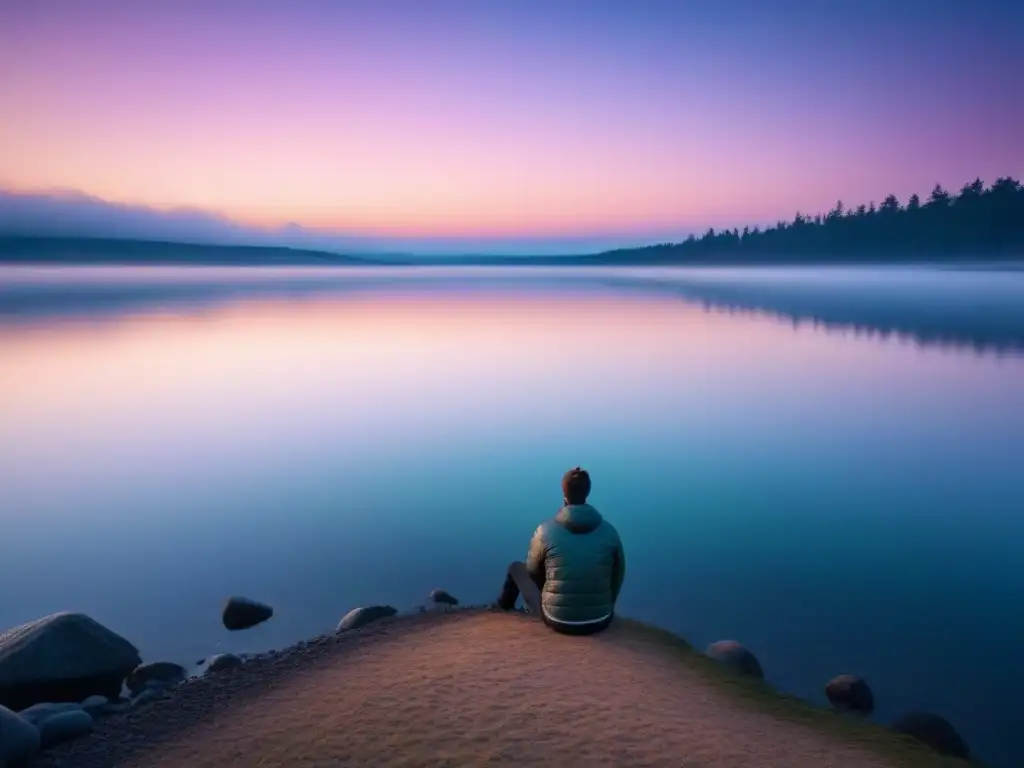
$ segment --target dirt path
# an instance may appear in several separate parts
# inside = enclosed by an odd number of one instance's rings
[[[788,720],[741,702],[663,644],[625,624],[592,638],[563,637],[522,615],[467,611],[444,617],[402,620],[346,641],[331,639],[279,659],[245,665],[252,668],[188,686],[132,715],[111,720],[94,736],[50,760],[66,766],[133,768],[221,768],[225,766],[490,766],[499,765],[660,766],[721,766],[731,768],[889,768],[900,764],[807,724]]]

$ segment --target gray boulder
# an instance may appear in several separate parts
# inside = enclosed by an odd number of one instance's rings
[[[172,687],[185,679],[187,672],[184,667],[172,662],[153,662],[137,666],[128,676],[125,681],[127,688],[135,695],[148,686],[167,687]]]
[[[118,696],[125,676],[141,662],[138,650],[128,641],[84,614],[63,612],[51,615],[19,626],[0,634],[0,704],[17,710],[42,702],[80,701],[91,695]]]
[[[242,597],[235,596],[228,599],[225,604],[222,614],[223,625],[230,631],[235,631],[247,629],[257,625],[269,619],[273,614],[273,610],[270,606]]]
[[[764,679],[764,674],[761,665],[753,654],[736,641],[732,640],[723,640],[711,644],[706,651],[707,656],[727,666],[744,675]]]
[[[337,627],[338,632],[353,630],[361,628],[372,622],[396,615],[398,611],[393,606],[375,605],[357,608],[350,611],[342,618]]]
[[[874,700],[873,693],[864,679],[854,675],[844,674],[836,677],[829,681],[825,687],[826,696],[834,708],[840,711],[849,712],[864,715],[870,715],[874,708]]]
[[[74,702],[48,702],[44,703],[39,703],[18,712],[19,716],[31,723],[38,728],[43,721],[56,715],[71,711],[78,711],[84,709],[81,704]]]
[[[34,725],[4,706],[0,706],[0,766],[17,765],[32,759],[40,750],[41,746],[39,730]]]
[[[443,589],[434,589],[429,593],[429,598],[432,603],[455,606],[459,604],[459,600]]]
[[[970,757],[968,745],[950,723],[943,717],[931,713],[911,711],[904,714],[893,723],[891,727],[895,732],[910,736],[923,743],[942,755],[966,759]]]
[[[85,710],[78,709],[57,714],[42,721],[39,727],[40,742],[43,749],[76,739],[91,733],[94,727],[94,720]]]
[[[212,673],[218,672],[234,668],[242,665],[243,661],[239,656],[229,653],[224,653],[211,657],[206,667],[206,671]]]

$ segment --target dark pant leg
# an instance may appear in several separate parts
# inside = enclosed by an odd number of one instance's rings
[[[513,609],[519,597],[520,591],[514,580],[509,572],[507,572],[500,595],[498,599],[498,607],[503,610],[508,611]]]
[[[517,599],[521,596],[525,605],[531,613],[541,614],[541,597],[540,590],[528,572],[525,563],[516,560],[508,567],[506,577],[498,604],[503,610],[512,610],[515,606]]]

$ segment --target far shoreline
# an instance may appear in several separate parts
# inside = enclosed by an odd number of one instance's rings
[[[1003,261],[944,261],[931,259],[830,261],[780,260],[752,262],[639,262],[623,263],[573,262],[570,257],[557,261],[544,260],[540,257],[527,257],[513,261],[484,260],[462,261],[374,261],[367,259],[360,264],[305,261],[259,261],[243,262],[227,260],[144,260],[106,259],[71,261],[56,259],[24,260],[8,260],[0,256],[0,268],[14,267],[33,268],[92,268],[96,267],[143,268],[197,268],[278,269],[283,268],[336,269],[340,271],[413,268],[432,269],[456,268],[525,269],[653,269],[772,269],[776,268],[839,269],[860,269],[911,268],[983,272],[1024,272],[1024,255]]]
[[[742,257],[724,253],[717,257],[705,255],[686,258],[645,257],[642,251],[630,255],[611,253],[564,255],[458,255],[446,256],[362,253],[354,254],[281,246],[239,245],[101,238],[44,238],[0,235],[0,266],[39,267],[43,266],[180,267],[321,267],[354,268],[399,267],[461,267],[716,268],[802,267],[813,268],[842,267],[928,267],[952,269],[1011,271],[1024,271],[1024,251],[1000,249],[961,250],[929,253],[917,251],[900,252],[881,250],[863,252],[811,253],[770,252]]]

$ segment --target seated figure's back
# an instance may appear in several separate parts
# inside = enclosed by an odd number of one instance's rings
[[[590,477],[585,471],[577,467],[566,474],[562,482],[565,504],[554,517],[539,526],[532,539],[526,564],[530,576],[541,589],[541,606],[545,621],[555,629],[586,628],[600,629],[610,623],[624,578],[625,562],[623,547],[617,531],[595,508],[586,502],[590,489]]]

